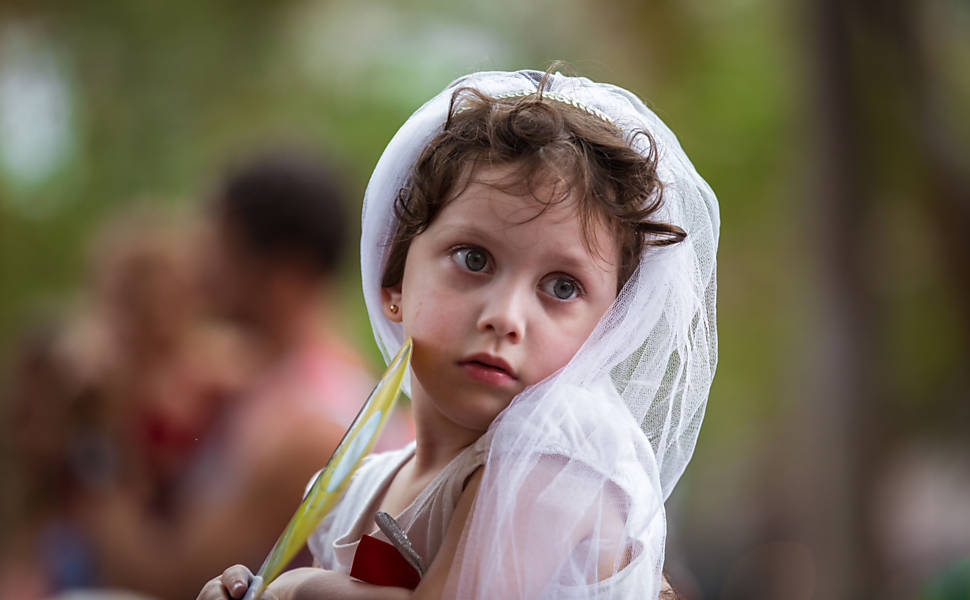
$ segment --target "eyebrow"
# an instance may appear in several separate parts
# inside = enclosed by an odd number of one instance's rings
[[[450,237],[461,237],[482,238],[488,241],[496,242],[495,237],[486,229],[471,223],[463,222],[459,222],[454,224],[449,224],[443,235]]]

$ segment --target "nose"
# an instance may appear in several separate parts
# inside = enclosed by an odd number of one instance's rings
[[[527,307],[529,296],[523,286],[511,282],[504,285],[494,285],[485,298],[477,325],[480,331],[492,333],[511,342],[520,342],[525,334]]]

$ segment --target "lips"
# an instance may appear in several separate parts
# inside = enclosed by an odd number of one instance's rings
[[[461,360],[458,364],[471,378],[485,383],[501,385],[515,381],[517,377],[510,365],[504,360],[499,357],[483,353],[469,356]]]

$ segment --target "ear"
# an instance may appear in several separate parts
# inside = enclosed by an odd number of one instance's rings
[[[384,314],[391,322],[401,322],[403,310],[401,306],[402,292],[401,284],[390,287],[382,288],[381,293],[382,306]],[[390,309],[392,305],[399,307],[395,312]]]

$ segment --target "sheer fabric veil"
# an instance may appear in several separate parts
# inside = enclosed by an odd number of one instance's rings
[[[574,358],[554,375],[520,393],[490,426],[491,444],[473,514],[465,530],[445,596],[457,598],[656,598],[660,589],[666,528],[664,504],[694,450],[716,364],[715,282],[719,216],[715,194],[697,172],[666,125],[634,95],[616,86],[555,74],[547,82],[546,94],[606,117],[628,136],[637,150],[646,153],[647,138],[631,136],[636,130],[647,130],[657,143],[664,202],[659,218],[687,231],[684,242],[667,247],[647,247],[635,272]],[[494,96],[533,92],[542,74],[534,71],[476,73],[460,78],[419,109],[399,130],[378,162],[364,198],[361,247],[364,294],[374,333],[386,360],[403,342],[401,326],[383,317],[379,283],[395,221],[392,205],[422,147],[443,128],[453,90],[467,85]]]

